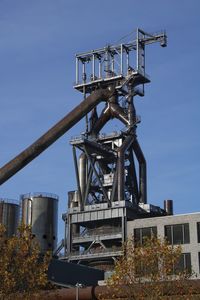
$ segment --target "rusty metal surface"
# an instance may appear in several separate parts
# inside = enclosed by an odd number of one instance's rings
[[[100,102],[107,99],[112,95],[112,91],[107,89],[100,89],[95,91],[84,100],[75,108],[62,119],[54,126],[43,135],[31,145],[9,162],[0,169],[0,185],[2,184],[19,171],[23,168],[30,162],[45,150],[59,138],[64,134],[74,125],[89,112]]]
[[[77,294],[77,288],[69,288],[71,289],[63,288],[59,289],[50,291],[46,291],[38,292],[35,297],[31,295],[31,299],[58,300],[74,300],[77,298],[80,300],[92,300],[105,299],[109,300],[113,299],[117,300],[123,299],[130,300],[129,290],[127,290],[127,286],[120,286],[115,288],[106,286],[92,286],[94,287],[79,288]],[[156,287],[163,286],[163,299],[173,300],[184,299],[200,299],[200,280],[195,279],[193,280],[183,280],[180,284],[181,289],[176,289],[173,284],[173,281],[169,282],[161,282],[153,283],[153,285],[158,285]],[[133,291],[135,291],[136,296],[142,288],[142,284],[132,284]],[[24,295],[17,294],[13,294],[13,298],[18,299],[24,299]],[[152,285],[150,282],[149,290]],[[148,300],[148,296],[144,299]]]

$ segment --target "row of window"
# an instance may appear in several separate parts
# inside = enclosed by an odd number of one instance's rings
[[[166,225],[165,228],[165,236],[169,243],[173,245],[181,244],[190,243],[189,225],[190,224],[186,223],[184,224],[170,225]],[[152,227],[138,228],[134,229],[134,239],[138,244],[142,245],[144,241],[145,238],[152,238],[153,236],[157,237],[157,228],[158,227],[154,226]],[[191,273],[191,254],[189,253],[182,253],[179,262],[173,268],[173,273],[176,274],[183,271],[187,271],[187,272]],[[200,242],[200,233],[198,237],[199,237],[198,242]],[[199,263],[200,261],[200,252],[199,254]],[[200,225],[199,228],[200,230]]]
[[[183,272],[187,272],[187,274],[191,274],[192,273],[191,258],[191,254],[189,253],[182,253],[178,261],[179,262],[177,262],[170,266],[168,262],[168,266],[165,270],[167,273],[167,275],[179,274]],[[157,274],[159,266],[159,262],[155,257],[154,261],[152,261],[148,264],[143,264],[142,262],[138,261],[136,263],[136,274],[141,275],[143,276],[153,274],[155,271]]]
[[[164,227],[164,231],[165,237],[167,240],[171,245],[186,244],[190,243],[189,223],[183,223],[185,224],[167,225]],[[158,227],[154,226],[152,227],[138,228],[134,229],[134,237],[136,242],[142,245],[144,238],[150,238],[154,236],[157,236],[157,228]],[[200,242],[200,222],[198,222],[197,225],[197,238],[199,244]]]

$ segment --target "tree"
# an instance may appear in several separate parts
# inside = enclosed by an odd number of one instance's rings
[[[9,238],[7,238],[5,234],[6,230],[4,226],[0,224],[0,299],[8,299],[12,292],[12,299],[13,297],[13,293],[20,293],[20,294],[24,293],[26,300],[26,296],[30,300],[29,295],[47,287],[48,283],[47,276],[47,272],[48,266],[50,259],[50,253],[46,253],[45,255],[41,255],[40,247],[34,236],[31,231],[31,229],[29,226],[21,225],[18,229],[17,235]]]
[[[175,299],[192,299],[187,297],[192,294],[192,288],[189,279],[192,274],[191,270],[181,270],[180,266],[181,252],[181,246],[177,246],[173,247],[169,245],[167,241],[153,237],[149,239],[145,239],[141,245],[135,243],[132,239],[128,239],[124,246],[124,254],[116,263],[114,271],[112,275],[107,282],[108,285],[112,291],[113,297],[114,299],[118,298],[123,288],[123,295],[125,294],[128,299],[135,299],[139,300],[146,299],[150,300],[163,299],[164,295],[171,295],[175,294],[181,297]],[[187,292],[187,296],[183,295]]]

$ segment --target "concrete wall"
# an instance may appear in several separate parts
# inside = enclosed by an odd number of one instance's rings
[[[190,244],[182,244],[183,253],[191,253],[191,259],[192,269],[197,275],[199,279],[200,277],[199,263],[198,252],[200,252],[200,243],[198,243],[197,234],[197,222],[200,222],[200,213],[190,213],[192,214],[178,215],[159,217],[157,217],[141,219],[137,219],[133,221],[128,221],[127,228],[127,232],[128,236],[132,236],[135,228],[141,228],[148,227],[157,226],[157,235],[160,239],[164,237],[164,226],[167,225],[173,225],[178,224],[189,223],[190,240]]]

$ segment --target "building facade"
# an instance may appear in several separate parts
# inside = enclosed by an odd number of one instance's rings
[[[200,213],[190,213],[192,214],[176,215],[167,216],[148,218],[136,219],[132,221],[128,221],[127,228],[127,236],[133,236],[138,241],[142,243],[144,237],[158,236],[156,237],[160,238],[166,238],[171,245],[182,245],[182,255],[180,261],[180,269],[187,269],[188,271],[192,270],[199,279],[200,277]]]

